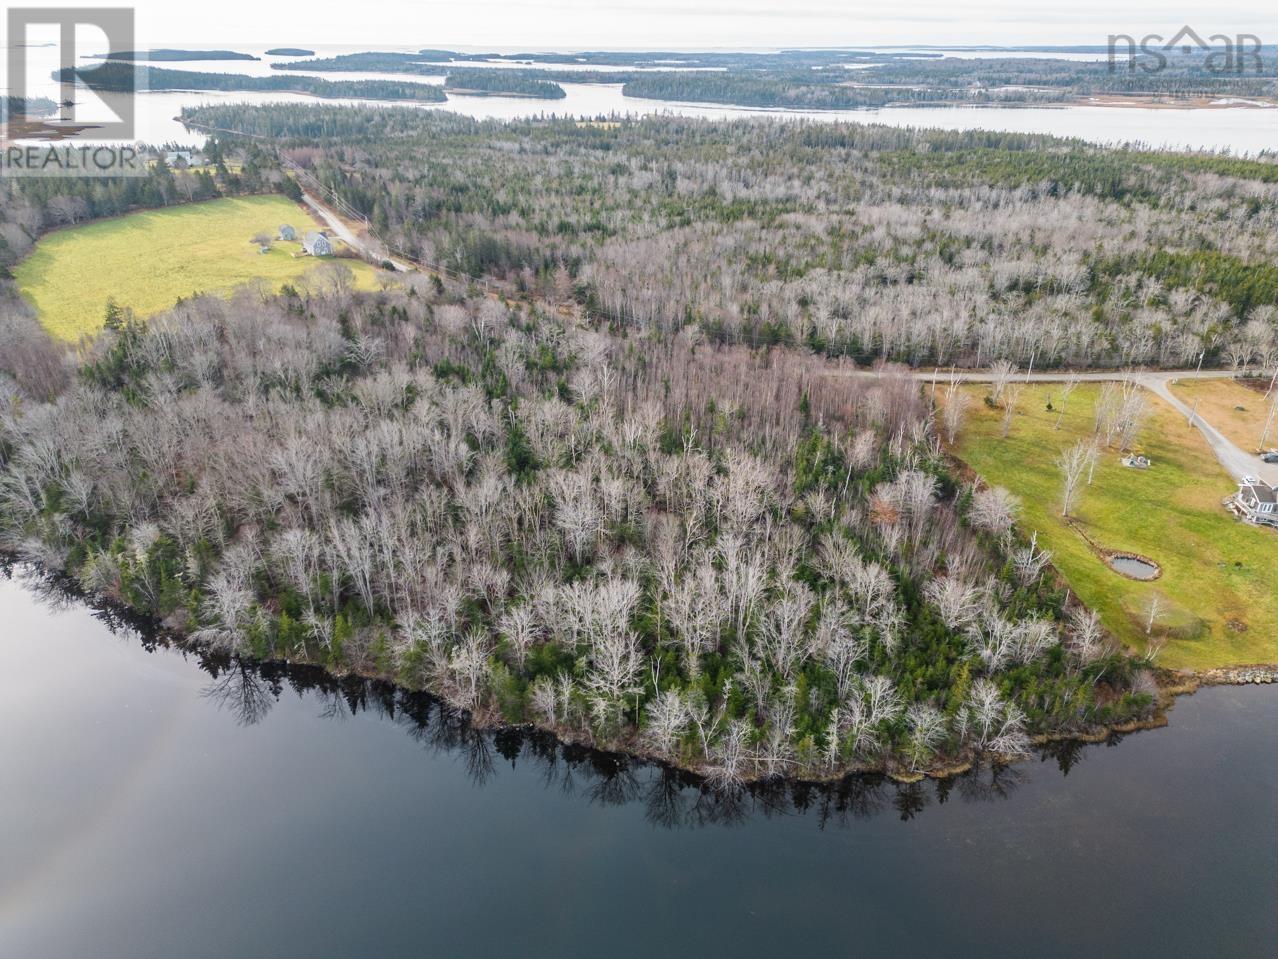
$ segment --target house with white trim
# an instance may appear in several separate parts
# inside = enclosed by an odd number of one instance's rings
[[[1278,490],[1259,480],[1252,477],[1246,477],[1239,485],[1239,491],[1234,499],[1245,520],[1254,523],[1278,527]]]
[[[303,247],[306,253],[312,256],[327,256],[333,253],[332,243],[325,234],[315,231],[310,231],[304,236]]]

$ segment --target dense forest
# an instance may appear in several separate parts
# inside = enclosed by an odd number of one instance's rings
[[[1104,55],[1093,61],[1044,58],[998,58],[996,52],[981,58],[940,58],[918,61],[899,58],[857,71],[854,78],[861,82],[879,84],[925,84],[934,88],[1013,91],[1027,88],[1074,96],[1087,96],[1107,93],[1185,96],[1278,95],[1278,59],[1271,53],[1264,58],[1242,58],[1230,69],[1220,69],[1218,53],[1214,59],[1198,50],[1191,55],[1165,55],[1161,67],[1145,53],[1129,59],[1126,46],[1117,45],[1113,66]]]
[[[114,51],[101,55],[96,55],[92,58],[125,61],[247,61],[261,60],[258,56],[227,50],[187,50],[162,48],[143,51]]]
[[[834,65],[893,61],[898,55],[832,50],[790,50],[773,53],[723,52],[640,52],[606,51],[571,53],[465,53],[449,50],[427,48],[414,53],[371,51],[325,57],[290,63],[271,64],[274,69],[307,71],[388,70],[440,72],[454,64],[539,64],[537,75],[546,74],[544,66],[599,67],[629,67],[635,70],[674,69],[752,70],[777,69],[792,71],[821,68]],[[611,70],[585,71],[586,76],[601,78],[619,75]],[[636,75],[622,72],[621,76]]]
[[[623,94],[630,97],[693,102],[708,102],[749,106],[801,109],[839,109],[876,108],[895,103],[930,103],[940,100],[968,100],[966,93],[942,92],[921,88],[890,89],[832,82],[811,72],[803,73],[761,72],[739,73],[694,72],[642,72],[624,80]]]
[[[906,59],[885,56],[886,63],[833,64],[793,68],[739,69],[720,71],[654,71],[626,75],[623,91],[626,96],[678,101],[705,102],[794,109],[858,109],[890,106],[947,106],[966,104],[1058,102],[1077,92],[1064,80],[1052,85],[1034,84],[1041,75],[1020,65],[1034,61],[1015,60],[999,61],[1013,66],[1005,70],[986,62],[966,60]]]
[[[424,75],[441,76],[447,71],[445,66],[431,63],[429,58],[419,54],[388,52],[363,52],[287,62],[271,63],[272,69],[281,71],[324,72],[346,72],[357,71],[418,73]]]
[[[427,49],[418,51],[421,58],[439,61],[466,61],[520,63],[569,66],[628,67],[647,70],[679,68],[709,70],[787,69],[794,70],[819,68],[832,65],[891,61],[903,56],[897,53],[818,48],[814,49],[790,49],[768,52],[728,51],[606,51],[491,53],[465,54],[449,50]],[[930,54],[905,54],[910,57],[928,59]]]
[[[396,60],[383,64],[358,60],[359,66],[343,66],[344,70],[373,70],[431,76],[447,73],[445,84],[379,79],[332,80],[302,75],[247,76],[242,74],[183,71],[152,67],[134,67],[120,63],[105,63],[97,66],[69,68],[76,78],[93,89],[108,91],[155,90],[202,90],[296,92],[322,97],[434,102],[446,102],[445,92],[530,97],[545,99],[563,99],[566,95],[557,82],[529,71],[443,68],[407,69],[413,65]],[[296,64],[273,64],[276,68],[287,69]],[[56,71],[53,79],[60,79],[64,71]]]
[[[485,69],[461,69],[449,68],[444,87],[449,93],[461,93],[516,96],[544,99],[562,99],[566,97],[565,91],[556,83],[530,74],[531,72]]]
[[[1138,53],[1129,60],[1125,46],[1118,44],[1112,66],[1103,47],[1095,49],[1096,60],[1059,59],[1046,50],[1041,57],[1005,57],[994,51],[981,58],[856,51],[784,51],[777,53],[699,53],[463,54],[446,50],[422,50],[418,54],[370,52],[273,64],[274,69],[306,72],[368,70],[437,75],[456,71],[455,63],[537,63],[539,68],[522,71],[485,70],[499,74],[521,73],[525,79],[562,83],[622,83],[627,96],[677,101],[722,103],[797,109],[850,109],[902,105],[931,105],[1068,102],[1101,95],[1153,97],[1167,99],[1219,97],[1278,97],[1278,57],[1239,53],[1230,69],[1222,69],[1222,52],[1194,50],[1189,54]],[[630,70],[581,69],[593,66]]]
[[[1272,366],[1278,356],[1278,286],[1271,265],[1278,247],[1278,166],[1271,159],[1111,150],[1045,136],[905,130],[866,125],[718,122],[670,117],[592,125],[553,119],[500,123],[401,109],[212,106],[188,113],[206,123],[274,139],[282,154],[307,168],[362,213],[391,248],[407,256],[577,305],[622,327],[673,332],[690,326],[715,342],[802,346],[830,356],[980,366],[1002,357],[1022,365],[1181,366],[1198,362]]]
[[[215,649],[266,658],[308,661],[431,690],[485,722],[532,723],[578,741],[653,755],[727,783],[766,776],[821,777],[864,767],[915,773],[982,756],[1018,756],[1037,734],[1078,731],[1149,715],[1157,690],[1145,665],[1115,653],[1089,612],[1067,606],[1043,552],[1014,532],[1017,503],[1003,491],[959,483],[940,454],[930,404],[914,382],[885,368],[877,377],[829,378],[826,361],[794,351],[708,345],[692,336],[619,332],[554,311],[456,292],[422,276],[380,293],[354,294],[346,269],[337,263],[303,289],[190,299],[147,324],[118,315],[65,380],[42,389],[0,373],[0,543],[22,559],[69,572],[84,588],[164,620],[168,628]]]
[[[1089,61],[1023,58],[998,59],[993,53],[990,59],[885,57],[882,63],[854,64],[858,69],[849,72],[845,63],[801,68],[731,69],[724,72],[673,71],[631,74],[625,78],[626,95],[662,99],[795,108],[853,108],[898,105],[930,105],[1069,102],[1101,95],[1151,97],[1169,99],[1220,97],[1278,97],[1278,70],[1262,63],[1259,68],[1222,72],[1208,68],[1205,57],[1171,58],[1163,69],[1147,70],[1147,58],[1136,58],[1134,70],[1121,55],[1112,70],[1107,60]]]
[[[105,63],[99,66],[68,68],[74,76],[92,89],[105,91],[162,90],[201,90],[295,92],[326,98],[346,98],[436,102],[444,102],[447,98],[439,86],[421,82],[371,79],[333,81],[307,76],[271,76],[261,77],[230,73],[183,71],[152,67],[134,67],[117,63]],[[55,71],[54,79],[60,79],[65,70]]]

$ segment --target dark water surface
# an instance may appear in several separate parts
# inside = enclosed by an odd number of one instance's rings
[[[82,604],[54,610],[27,587],[0,579],[0,957],[61,957],[666,956],[912,955],[999,956],[1274,956],[1278,948],[1278,688],[1213,688],[1178,702],[1170,727],[956,781],[905,788],[863,778],[833,789],[768,790],[725,801],[658,771],[520,736],[476,736],[422,699],[405,700],[365,683],[335,684],[315,672],[255,671],[148,644],[132,630],[112,631]]]
[[[1129,577],[1140,580],[1151,580],[1157,577],[1160,571],[1158,566],[1149,561],[1133,556],[1120,555],[1111,557],[1109,561],[1110,566],[1117,571]]]

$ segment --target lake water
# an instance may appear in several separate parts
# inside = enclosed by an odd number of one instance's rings
[[[622,96],[620,84],[565,84],[566,99],[545,102],[526,98],[450,96],[448,103],[428,105],[477,117],[506,119],[551,114],[578,116],[676,114],[714,119],[756,117],[815,122],[859,122],[955,130],[970,129],[1055,134],[1105,144],[1136,143],[1151,147],[1223,150],[1251,154],[1278,149],[1278,110],[1233,105],[1209,109],[1081,106],[1061,107],[965,107],[943,108],[895,107],[871,110],[796,111],[679,103]],[[205,140],[202,134],[186,130],[174,119],[183,107],[208,102],[244,102],[349,103],[354,101],[324,100],[298,94],[272,93],[163,92],[143,94],[137,98],[137,137],[149,143],[175,143],[197,146]],[[247,45],[235,49],[262,57],[256,61],[196,61],[159,64],[172,69],[271,75],[270,62],[305,58],[264,57],[265,46]],[[56,64],[56,48],[29,48],[29,91],[57,98],[57,87],[48,77]],[[314,75],[331,79],[388,78],[441,84],[443,79],[392,74],[343,72]],[[80,118],[91,120],[109,117],[104,107],[94,107],[92,94],[81,90]],[[370,49],[365,46],[315,45],[319,57]],[[387,44],[376,48],[401,53],[415,48]],[[951,56],[991,56],[984,51],[956,51]],[[199,47],[190,40],[162,46]],[[1070,59],[1095,59],[1093,54],[1072,54]],[[549,69],[564,69],[557,65],[539,65]]]
[[[75,601],[54,604],[18,581],[0,581],[0,955],[44,959],[386,956],[777,956],[803,951],[833,955],[1132,956],[1271,956],[1278,937],[1278,689],[1219,687],[1179,701],[1168,728],[1126,737],[1119,746],[1073,747],[994,773],[904,787],[858,778],[832,789],[764,790],[724,800],[658,770],[521,736],[476,736],[420,698],[404,698],[369,684],[326,682],[318,671],[258,670],[150,644]]]

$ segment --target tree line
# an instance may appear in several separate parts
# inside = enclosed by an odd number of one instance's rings
[[[458,69],[449,67],[444,86],[449,92],[466,92],[493,95],[510,95],[546,99],[564,99],[567,94],[559,84],[539,76],[532,71],[522,71],[487,69]]]
[[[922,364],[983,366],[1006,358],[1024,367],[1157,365],[1172,367],[1195,363],[1272,366],[1276,358],[1275,289],[1265,265],[1278,253],[1278,187],[1273,159],[1106,149],[1071,140],[1003,133],[902,130],[866,125],[718,122],[681,118],[622,119],[600,126],[550,118],[501,123],[410,111],[224,105],[191,112],[214,125],[266,137],[365,215],[388,244],[408,255],[554,299],[568,299],[624,328],[671,331],[694,326],[716,342],[792,346],[865,363],[886,359]]]
[[[65,68],[54,73],[54,79],[61,79],[64,74],[69,74],[92,89],[113,92],[188,90],[291,92],[303,93],[319,97],[442,102],[448,99],[438,85],[408,81],[399,82],[381,79],[366,79],[333,81],[307,76],[262,76],[177,70],[157,67],[137,67],[126,64],[107,62],[97,66]]]

